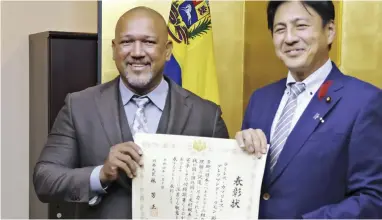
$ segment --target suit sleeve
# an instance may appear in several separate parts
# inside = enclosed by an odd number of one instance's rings
[[[41,153],[38,161],[34,169],[33,180],[36,193],[39,199],[43,202],[55,202],[59,201],[76,202],[89,202],[90,180],[90,175],[95,167],[89,167],[79,168],[80,159],[78,153],[79,149],[78,148],[75,128],[73,122],[71,112],[71,98],[69,94],[65,100],[65,104],[58,114],[47,140],[46,144]]]
[[[382,94],[380,91],[377,96],[360,112],[355,122],[349,142],[348,155],[348,183],[346,199],[337,204],[328,205],[309,213],[304,214],[302,218],[312,218],[316,219],[323,218],[336,218],[361,219],[382,218]]]
[[[254,94],[255,94],[254,92],[250,99],[244,115],[244,120],[243,118],[242,126],[241,130],[245,130],[251,128],[250,122],[252,109],[253,108],[252,105],[254,98]]]
[[[229,134],[225,123],[222,117],[222,112],[220,107],[217,107],[216,113],[215,116],[215,120],[213,132],[213,137],[220,138],[229,138]]]

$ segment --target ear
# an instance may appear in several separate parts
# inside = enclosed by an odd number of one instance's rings
[[[166,44],[166,61],[169,61],[171,58],[173,46],[173,44],[171,40],[168,40]]]
[[[112,56],[113,60],[115,60],[117,56],[116,48],[115,39],[113,39],[112,42],[112,48],[113,52]]]
[[[332,44],[335,38],[336,32],[336,28],[335,24],[333,20],[331,20],[326,26],[326,33],[327,37],[328,45]]]

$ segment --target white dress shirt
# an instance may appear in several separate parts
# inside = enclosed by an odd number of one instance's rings
[[[329,74],[332,68],[332,63],[329,58],[328,61],[304,80],[301,83],[305,83],[306,88],[305,91],[300,94],[297,98],[297,106],[293,117],[291,126],[290,131],[292,131],[297,122],[306,108],[310,102],[312,98],[316,93]],[[289,70],[286,83],[286,88],[273,121],[271,129],[271,141],[273,136],[278,122],[282,112],[287,102],[289,95],[290,91],[290,87],[288,84],[296,81]],[[270,140],[267,141],[270,142]]]

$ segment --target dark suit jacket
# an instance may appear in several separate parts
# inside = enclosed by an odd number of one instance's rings
[[[333,62],[333,68],[327,79],[333,81],[325,96],[321,99],[315,94],[292,131],[287,140],[272,173],[269,172],[269,153],[267,160],[267,165],[263,179],[262,190],[263,195],[260,199],[259,218],[311,218],[315,219],[342,218],[350,219],[359,218],[382,218],[382,91],[371,85],[349,76],[342,74]],[[285,89],[286,80],[285,79],[253,92],[243,123],[243,128],[258,128],[263,130],[269,140],[272,123]],[[324,119],[324,123],[314,116],[317,114]],[[325,97],[331,97],[331,101],[327,102]]]
[[[95,206],[89,206],[88,202],[90,198],[90,176],[93,169],[97,166],[103,164],[109,152],[110,147],[119,143],[133,140],[122,105],[118,87],[119,77],[113,81],[78,92],[70,94],[66,98],[64,106],[59,113],[50,133],[46,144],[36,165],[33,180],[36,192],[40,200],[44,202],[59,202],[63,201],[77,203],[76,211],[79,218],[132,218],[132,212],[130,180],[121,172],[121,178],[107,189],[108,193],[104,195],[101,202]],[[188,91],[183,89],[167,78],[165,78],[169,83],[169,91],[163,113],[159,123],[157,133],[211,137],[228,138],[227,128],[221,117],[221,110],[217,105],[209,101],[204,100]]]

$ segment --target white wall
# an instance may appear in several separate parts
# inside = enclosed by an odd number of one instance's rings
[[[97,33],[97,1],[38,1],[1,1],[1,121],[1,218],[29,218],[29,212],[29,111],[29,62],[28,39],[29,34],[51,30],[56,31],[88,32]]]

